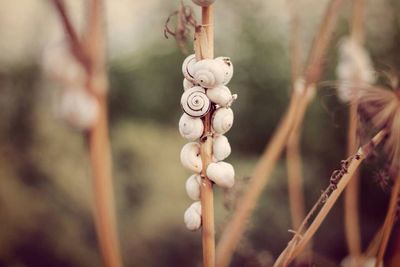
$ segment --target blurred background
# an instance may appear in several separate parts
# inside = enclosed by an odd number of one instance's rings
[[[83,135],[67,126],[54,115],[54,99],[61,86],[45,78],[41,70],[42,54],[50,44],[65,40],[61,25],[50,1],[0,0],[0,266],[14,267],[73,266],[102,266],[91,211],[92,196],[89,166]],[[179,152],[185,141],[178,133],[178,121],[182,112],[179,102],[182,91],[181,63],[185,57],[180,51],[174,39],[166,40],[163,35],[164,21],[179,6],[179,1],[140,0],[106,0],[108,45],[110,129],[118,221],[123,256],[126,266],[199,266],[201,262],[201,234],[187,231],[183,222],[183,212],[191,203],[185,192],[184,185],[189,173],[180,165]],[[216,6],[216,56],[231,56],[236,71],[229,88],[240,97],[234,105],[235,123],[228,135],[233,152],[229,160],[236,168],[237,189],[229,194],[215,188],[217,238],[228,219],[233,199],[245,187],[256,161],[272,134],[287,105],[290,96],[289,13],[287,2],[279,0],[261,1],[218,0]],[[330,174],[346,155],[347,107],[337,100],[334,83],[338,43],[349,31],[350,1],[345,1],[326,61],[326,69],[323,80],[318,86],[318,95],[307,113],[302,140],[307,211],[329,183]],[[285,163],[283,156],[253,215],[247,231],[231,266],[269,266],[291,238]],[[366,45],[372,56],[376,71],[400,68],[400,2],[395,0],[369,1],[366,22]],[[362,242],[365,248],[383,221],[390,190],[381,187],[376,178],[376,165],[373,161],[362,170],[361,195]],[[313,245],[321,266],[337,266],[347,253],[344,236],[342,202],[339,201],[317,233]],[[297,4],[302,24],[302,45],[306,56],[328,0],[298,0]],[[85,0],[65,0],[76,27],[81,28],[85,22]],[[395,230],[389,246],[388,257],[393,252],[399,232]]]

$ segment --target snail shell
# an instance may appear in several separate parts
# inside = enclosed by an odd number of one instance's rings
[[[234,184],[234,178],[235,174],[233,166],[230,164],[222,161],[220,162],[214,163],[210,163],[207,168],[206,172],[209,179],[216,183],[219,186],[223,188],[231,188]]]
[[[231,147],[230,145],[227,137],[223,135],[217,135],[213,140],[213,155],[217,161],[221,161],[227,158],[231,153]]]
[[[191,141],[193,141],[201,137],[203,133],[204,129],[203,121],[199,118],[195,118],[190,116],[186,114],[183,114],[179,121],[179,131],[182,137],[183,137]]]
[[[198,5],[203,7],[208,6],[214,3],[216,1],[214,0],[192,0],[193,2],[194,3]]]
[[[183,80],[183,86],[184,90],[186,90],[195,86],[195,84],[187,79],[185,77]]]
[[[200,192],[201,176],[197,174],[194,174],[187,179],[186,184],[186,190],[187,194],[191,199],[196,201],[199,200],[200,200]]]
[[[181,98],[181,105],[182,107],[184,112],[190,116],[195,117],[201,117],[205,115],[210,109],[211,105],[211,103],[209,99],[206,94],[205,89],[198,86],[196,86],[186,90],[183,94]]]
[[[234,68],[233,70],[233,65],[230,58],[228,57],[218,57],[215,59],[217,62],[221,62],[222,67],[224,74],[224,78],[222,83],[225,85],[229,83],[233,76]]]
[[[201,203],[200,201],[196,201],[188,207],[184,214],[184,221],[186,226],[188,230],[194,231],[199,229],[201,226]]]
[[[223,107],[219,107],[213,115],[212,122],[212,127],[216,133],[221,134],[223,134],[230,130],[233,124],[233,121],[234,117],[232,109]]]
[[[224,71],[220,62],[212,59],[205,59],[195,63],[193,67],[194,78],[196,83],[205,88],[212,88],[216,86],[221,84],[224,80]]]
[[[58,115],[71,126],[79,130],[87,130],[91,128],[95,123],[98,117],[99,110],[99,106],[97,100],[82,88],[66,89],[61,96],[61,101],[58,107]]]
[[[196,62],[196,58],[195,54],[192,54],[185,58],[182,65],[182,72],[185,78],[192,82],[194,81],[193,70],[193,68]]]
[[[180,159],[183,166],[191,171],[195,172],[196,173],[200,173],[202,169],[202,161],[200,155],[200,144],[199,144],[195,142],[190,142],[183,146],[183,147],[180,154]]]
[[[206,93],[209,99],[216,104],[217,104],[223,107],[230,107],[233,102],[233,101],[237,99],[237,95],[232,95],[231,92],[228,87],[227,87],[223,85],[220,85],[213,88],[209,89],[208,89]]]

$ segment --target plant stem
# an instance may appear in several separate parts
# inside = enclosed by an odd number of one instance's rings
[[[379,267],[382,263],[383,265],[383,260],[388,243],[391,232],[395,221],[399,196],[400,192],[400,175],[398,175],[395,180],[394,186],[393,186],[387,214],[384,222],[381,242],[380,243],[376,261],[375,266],[375,267]]]
[[[213,109],[204,117],[204,134],[201,140],[201,155],[203,166],[202,172],[201,193],[202,215],[202,235],[203,257],[203,267],[215,267],[215,237],[214,214],[213,191],[213,183],[208,178],[206,174],[207,167],[212,161],[212,146],[213,142],[211,124]],[[209,58],[214,58],[214,53],[213,10],[213,5],[206,7],[202,7],[202,25],[201,27],[205,29],[205,34],[200,32],[196,37],[198,45],[195,45],[196,51],[196,55],[200,55],[200,59]],[[205,43],[207,46],[204,53],[203,47]]]
[[[105,266],[110,267],[119,267],[123,266],[121,258],[115,217],[110,146],[108,134],[107,101],[107,94],[108,84],[107,75],[105,69],[105,51],[103,17],[104,15],[103,4],[101,0],[89,0],[89,15],[87,29],[81,43],[78,39],[76,32],[67,14],[63,0],[53,0],[54,5],[60,16],[65,32],[69,39],[71,49],[73,54],[84,67],[87,73],[86,89],[95,97],[99,105],[99,112],[97,120],[94,126],[87,132],[86,136],[89,153],[92,176],[92,182],[94,198],[94,215],[96,228],[102,256]]]
[[[264,188],[267,184],[271,174],[287,142],[287,140],[296,122],[302,121],[306,110],[307,104],[314,90],[314,84],[319,79],[322,72],[321,68],[325,53],[331,38],[339,8],[342,0],[331,0],[329,4],[323,21],[318,34],[315,38],[305,73],[305,92],[300,92],[294,90],[287,110],[272,138],[258,161],[252,174],[250,183],[244,195],[240,199],[231,219],[225,229],[217,246],[217,267],[224,267],[228,266],[231,260],[232,256],[245,229],[246,224],[259,199]]]
[[[288,266],[295,257],[300,254],[308,242],[316,232],[339,197],[352,178],[354,173],[358,168],[362,162],[370,152],[371,146],[375,146],[381,142],[386,134],[384,130],[374,136],[369,143],[359,148],[355,156],[351,161],[348,167],[347,173],[344,174],[337,185],[336,189],[329,185],[328,187],[306,217],[301,226],[296,233],[285,249],[280,255],[274,265],[276,267]],[[312,218],[317,211],[317,206],[323,205],[306,231],[303,230],[309,219]],[[330,192],[330,196],[326,197]]]
[[[359,210],[359,172],[355,172],[354,177],[350,182],[345,191],[344,202],[344,217],[346,240],[350,255],[353,262],[354,266],[360,266],[361,262],[361,246]],[[363,25],[364,19],[365,0],[353,0],[353,8],[351,26],[351,38],[361,46],[363,43],[364,29]],[[357,114],[358,104],[356,99],[350,104],[349,115],[348,137],[347,152],[348,156],[350,156],[359,144],[357,133],[358,123]],[[360,81],[354,80],[353,82],[357,85]],[[357,86],[353,89],[356,90]]]

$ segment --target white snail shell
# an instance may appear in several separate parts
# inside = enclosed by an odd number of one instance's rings
[[[82,88],[70,88],[65,90],[61,96],[61,101],[58,107],[58,116],[68,123],[70,125],[75,128],[79,130],[87,130],[91,128],[95,123],[98,117],[99,110],[99,106],[97,100]]]
[[[185,77],[183,80],[183,86],[184,90],[186,90],[195,86],[195,84],[187,79]]]
[[[220,62],[212,59],[205,59],[194,63],[193,68],[194,78],[196,83],[205,88],[212,88],[216,86],[221,84],[224,80],[224,71]]]
[[[223,107],[221,107],[217,109],[213,115],[212,122],[212,127],[216,133],[223,134],[230,130],[233,124],[233,121],[234,117],[232,109]]]
[[[200,6],[208,6],[214,3],[216,1],[214,0],[192,0],[193,2],[194,3]]]
[[[233,76],[234,68],[233,70],[233,65],[230,58],[228,57],[217,57],[215,60],[222,63],[222,67],[224,74],[224,78],[222,83],[225,85],[229,83]]]
[[[217,135],[213,140],[213,155],[217,161],[221,161],[225,159],[230,155],[231,151],[231,147],[230,145],[227,137],[223,135]]]
[[[180,159],[183,166],[191,171],[195,172],[196,173],[200,173],[202,169],[202,161],[200,155],[200,144],[195,142],[190,142],[183,146],[183,147],[180,154]]]
[[[200,200],[200,192],[201,176],[198,174],[194,174],[188,178],[185,185],[187,194],[191,199],[196,201],[199,200]]]
[[[186,114],[183,114],[179,121],[179,131],[182,137],[183,137],[191,141],[193,141],[201,137],[203,133],[204,129],[203,121],[199,118],[195,118],[190,116]]]
[[[192,54],[185,58],[185,59],[182,65],[182,72],[185,78],[192,82],[194,81],[193,70],[194,64],[197,62],[195,54]]]
[[[216,104],[217,104],[223,107],[230,107],[233,102],[233,101],[237,99],[237,95],[232,95],[231,92],[228,87],[227,87],[223,85],[220,85],[213,88],[208,89],[206,93],[209,99]]]
[[[187,209],[184,214],[184,221],[187,228],[188,229],[192,231],[198,230],[201,226],[201,202],[199,201],[192,203]]]
[[[231,188],[234,184],[234,178],[235,174],[233,166],[230,164],[222,161],[220,162],[214,163],[210,163],[207,168],[206,173],[209,179],[216,183],[219,186],[225,188]]]
[[[190,116],[195,117],[201,117],[205,115],[210,110],[211,104],[210,100],[207,96],[204,88],[197,86],[196,86],[186,90],[183,94],[181,98],[181,105],[183,109],[184,112]]]

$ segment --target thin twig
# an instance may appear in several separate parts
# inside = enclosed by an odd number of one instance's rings
[[[392,190],[388,211],[384,222],[381,242],[380,243],[376,261],[375,266],[376,267],[382,266],[383,260],[386,250],[391,232],[395,221],[400,190],[400,175],[399,175],[395,178],[395,182],[393,187]]]
[[[215,267],[215,235],[214,214],[213,191],[213,183],[207,178],[206,171],[207,167],[212,161],[212,144],[213,142],[211,126],[211,121],[213,109],[208,113],[207,113],[204,119],[204,134],[201,140],[201,154],[203,170],[202,171],[201,193],[202,215],[202,234],[203,256],[203,267]],[[202,8],[202,24],[205,25],[205,31],[196,31],[195,50],[197,59],[213,58],[214,45],[213,20],[213,5]]]
[[[257,201],[268,182],[271,174],[279,158],[296,121],[301,121],[305,115],[306,108],[302,109],[300,108],[304,103],[309,101],[309,97],[314,90],[314,83],[319,79],[322,72],[320,68],[333,31],[340,4],[343,0],[331,0],[329,4],[319,32],[315,39],[306,71],[305,92],[300,92],[294,89],[289,106],[285,114],[268,145],[261,156],[254,169],[250,183],[246,192],[239,201],[230,221],[225,229],[217,246],[217,267],[224,267],[228,266],[249,218],[257,203]]]
[[[82,49],[81,42],[80,42],[77,34],[73,26],[65,6],[65,4],[63,0],[51,0],[60,17],[65,33],[69,40],[71,51],[79,62],[84,66],[87,71],[88,64],[87,59],[87,58]]]
[[[375,147],[378,144],[383,140],[387,132],[383,130],[374,136],[369,143],[359,148],[357,152],[346,167],[346,171],[336,185],[330,184],[317,202],[313,209],[308,214],[301,227],[297,230],[295,235],[289,243],[285,250],[280,255],[274,265],[274,267],[283,267],[288,266],[295,257],[300,254],[308,242],[316,232],[339,197],[352,178],[355,171],[357,170],[361,163],[368,155],[371,151],[371,146]],[[303,226],[307,225],[307,221],[314,216],[318,209],[316,207],[322,205],[322,207],[306,231],[303,230]]]

